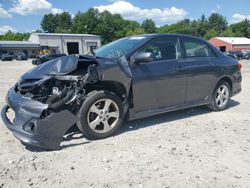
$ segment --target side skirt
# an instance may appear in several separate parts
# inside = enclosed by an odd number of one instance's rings
[[[135,112],[134,109],[135,108],[130,108],[129,111],[127,119],[128,121],[142,118],[152,116],[169,112],[179,110],[195,107],[211,104],[210,103],[209,101],[204,101],[204,100],[202,101],[194,102],[186,104],[179,105],[175,106],[160,108],[149,110],[139,112]]]

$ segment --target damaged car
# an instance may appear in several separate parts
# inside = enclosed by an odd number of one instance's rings
[[[209,43],[199,38],[186,35],[168,34],[150,34],[123,38],[108,44],[98,49],[92,54],[76,56],[71,55],[52,60],[33,68],[22,76],[18,81],[8,92],[6,98],[6,104],[1,113],[2,119],[6,125],[21,142],[25,144],[47,149],[58,149],[64,135],[75,123],[81,132],[89,139],[101,139],[113,135],[121,126],[124,120],[132,120],[176,110],[205,105],[216,111],[225,110],[228,106],[230,98],[241,91],[241,66],[236,59],[226,56]],[[11,120],[8,111],[14,111],[15,117]]]

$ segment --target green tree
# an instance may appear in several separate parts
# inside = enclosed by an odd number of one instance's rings
[[[97,34],[96,29],[96,27],[99,23],[99,13],[97,9],[94,9],[92,8],[85,12],[78,12],[74,18],[73,20],[73,24],[72,29],[73,33],[88,33]]]
[[[11,31],[9,31],[3,35],[0,36],[0,40],[15,41],[19,41],[28,40],[28,39],[30,35],[29,33],[18,33],[20,32],[16,33]]]
[[[72,21],[71,16],[68,12],[64,12],[60,14],[56,14],[55,17],[55,21],[56,25],[55,32],[58,33],[67,33],[71,32],[72,25]]]
[[[112,41],[125,36],[124,32],[120,32],[123,30],[124,20],[119,14],[114,14],[114,15],[107,11],[103,11],[105,12],[100,13],[99,20],[100,21],[98,25],[96,27],[96,32],[101,34],[102,36],[102,42],[105,43]]]
[[[230,29],[231,29],[235,36],[241,37],[245,37],[250,38],[250,20],[245,19],[244,21],[234,24],[230,25]]]
[[[221,36],[226,37],[234,37],[235,35],[235,34],[229,26],[221,35]]]
[[[207,41],[208,40],[214,37],[217,37],[219,34],[219,32],[214,29],[211,29],[207,31],[204,37]]]
[[[209,28],[208,20],[206,19],[205,15],[202,15],[200,19],[198,19],[197,24],[197,36],[202,37],[204,37]]]
[[[143,34],[145,33],[144,29],[139,27],[133,30],[129,30],[126,34],[126,36],[138,35]]]
[[[227,22],[226,18],[221,15],[217,13],[213,13],[213,15],[212,13],[208,19],[208,23],[209,27],[210,30],[214,30],[214,31],[218,32],[219,35],[226,30],[228,26],[228,22]]]
[[[165,25],[161,27],[159,27],[157,31],[160,33],[172,33],[185,34],[196,35],[197,31],[197,26],[196,22],[192,22],[188,19],[183,19],[185,20],[182,20],[174,24],[169,25]]]
[[[155,23],[152,19],[147,19],[143,21],[141,25],[141,26],[144,30],[146,33],[155,33],[156,32],[156,28]]]
[[[41,22],[41,27],[44,32],[55,33],[70,33],[71,31],[72,26],[72,22],[71,15],[67,12],[62,12],[64,13],[53,15],[55,14],[48,14],[44,15],[44,16]]]
[[[55,17],[54,15],[50,13],[51,14],[48,14],[44,15],[44,16],[41,22],[41,27],[44,32],[53,33],[55,32],[56,28],[56,22]]]
[[[124,18],[118,18],[117,16],[118,19],[116,23],[114,24],[118,24],[120,29],[116,32],[115,37],[115,38],[119,38],[127,36],[134,35],[137,33],[140,28],[141,28],[139,23],[135,21],[127,20],[122,19]],[[144,31],[143,33],[145,33]],[[129,33],[131,34],[128,34]]]
[[[45,32],[85,33],[101,35],[102,39],[102,43],[107,43],[120,38],[126,36],[136,35],[146,33],[152,33],[156,32],[161,33],[174,33],[187,34],[202,37],[206,39],[209,39],[216,36],[222,36],[231,37],[233,36],[238,37],[242,36],[250,38],[250,20],[245,20],[239,23],[233,24],[228,27],[228,23],[225,17],[217,13],[213,13],[207,19],[204,14],[198,19],[191,20],[189,19],[185,19],[169,25],[165,25],[158,28],[156,28],[154,21],[151,19],[145,19],[141,25],[137,21],[126,20],[119,14],[112,14],[108,11],[100,12],[96,9],[92,8],[84,12],[78,12],[74,18],[72,19],[69,13],[65,12],[61,14],[55,14],[57,15],[49,14],[45,15],[42,20],[41,25],[42,30]],[[16,38],[10,36],[7,38]]]
[[[102,43],[106,43],[122,37],[126,36],[127,32],[131,30],[133,31],[141,25],[135,21],[125,20],[124,20],[120,14],[111,14],[110,12],[106,11],[105,11],[101,13],[97,10],[92,8],[93,9],[90,9],[86,12],[78,12],[74,19],[73,20],[73,29],[72,29],[74,33],[84,33],[97,34],[102,36]]]

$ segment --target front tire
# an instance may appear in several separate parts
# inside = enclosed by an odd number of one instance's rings
[[[224,81],[222,81],[218,83],[213,93],[212,99],[212,103],[208,106],[211,110],[216,111],[221,111],[227,109],[228,107],[231,95],[231,89],[228,83]]]
[[[80,130],[87,138],[92,139],[102,139],[108,137],[112,135],[121,127],[124,117],[124,111],[123,107],[122,102],[119,97],[117,97],[114,93],[107,91],[93,91],[88,94],[81,107],[77,115],[77,125]]]

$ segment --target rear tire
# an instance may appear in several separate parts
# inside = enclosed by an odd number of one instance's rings
[[[124,111],[122,102],[119,97],[117,97],[114,93],[107,91],[93,91],[88,94],[81,107],[77,115],[77,125],[80,130],[87,138],[92,139],[102,139],[108,137],[112,135],[121,127],[124,117]]]
[[[230,86],[227,82],[223,81],[220,81],[217,85],[213,93],[212,100],[211,104],[207,106],[212,110],[215,111],[220,111],[224,110],[228,108],[228,105],[230,100],[231,94],[231,90]]]

